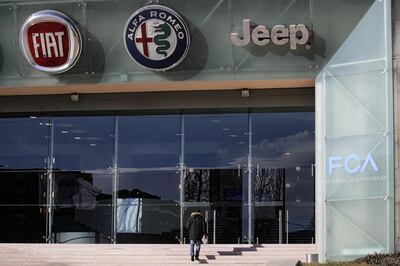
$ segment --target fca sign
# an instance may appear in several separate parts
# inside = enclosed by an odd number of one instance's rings
[[[379,169],[370,152],[368,154],[365,160],[363,161],[355,154],[351,154],[346,157],[345,159],[341,156],[330,156],[329,159],[329,175],[333,175],[333,169],[338,168],[344,168],[347,173],[352,174],[360,172],[362,172],[366,169],[368,165],[370,165],[374,171],[378,171]]]

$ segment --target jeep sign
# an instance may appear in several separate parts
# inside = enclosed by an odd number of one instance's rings
[[[262,46],[267,45],[270,41],[276,45],[286,45],[289,41],[291,50],[296,50],[298,45],[302,45],[306,44],[309,40],[310,36],[310,32],[304,24],[292,24],[287,27],[283,25],[277,25],[272,28],[270,32],[266,26],[261,25],[257,26],[251,31],[250,24],[251,24],[250,19],[243,19],[243,36],[240,38],[238,33],[231,33],[230,37],[233,44],[237,46],[244,46],[248,45],[252,41],[255,45]],[[308,49],[311,47],[307,46],[305,47]]]

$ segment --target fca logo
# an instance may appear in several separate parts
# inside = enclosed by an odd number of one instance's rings
[[[332,175],[334,169],[344,168],[347,173],[352,174],[362,172],[370,165],[374,171],[378,171],[379,169],[370,152],[368,154],[365,160],[361,160],[356,154],[351,154],[344,158],[341,156],[330,156],[328,166],[329,164],[329,175]]]

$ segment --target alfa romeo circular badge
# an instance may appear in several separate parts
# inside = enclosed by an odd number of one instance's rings
[[[140,65],[146,68],[156,71],[165,71],[176,67],[185,57],[188,52],[190,44],[190,37],[188,29],[182,18],[174,11],[167,7],[159,5],[149,5],[138,10],[130,16],[125,26],[124,33],[124,43],[127,51],[133,60]]]
[[[73,67],[78,60],[81,53],[82,42],[80,33],[74,22],[63,13],[53,10],[43,10],[35,13],[28,17],[23,24],[20,31],[19,38],[20,47],[23,54],[32,67],[38,70],[48,73],[55,74],[64,72]]]

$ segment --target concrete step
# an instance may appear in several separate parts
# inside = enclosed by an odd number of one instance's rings
[[[185,265],[202,264],[225,265],[262,265],[287,266],[294,265],[299,260],[304,261],[306,253],[316,253],[315,245],[301,245],[297,244],[289,245],[260,245],[256,246],[245,244],[237,245],[215,245],[211,244],[203,245],[201,251],[200,262],[191,262],[189,255],[189,245],[115,244],[42,244],[0,244],[0,266],[28,266],[76,266],[80,265],[91,266],[143,265]]]

